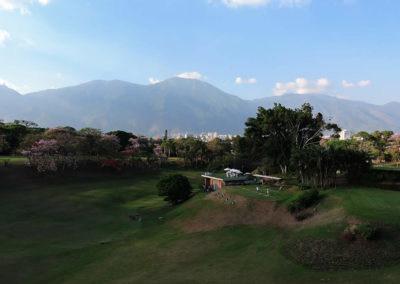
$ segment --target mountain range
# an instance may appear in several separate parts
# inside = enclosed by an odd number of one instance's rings
[[[321,112],[325,118],[337,123],[344,129],[354,132],[362,131],[389,130],[400,132],[400,102],[393,102],[383,105],[376,105],[358,101],[347,100],[325,95],[304,95],[290,94],[253,100],[245,100],[225,92],[203,81],[176,77],[151,85],[140,85],[117,80],[109,81],[97,80],[75,86],[58,89],[51,89],[22,95],[15,91],[4,86],[0,86],[0,118],[7,122],[16,119],[31,120],[43,127],[61,126],[71,126],[78,129],[85,127],[92,127],[99,128],[105,131],[119,129],[151,136],[161,135],[166,128],[171,133],[197,133],[215,131],[221,133],[242,134],[248,117],[256,115],[258,105],[267,108],[272,107],[274,103],[279,103],[287,107],[294,108],[299,107],[306,102],[310,103],[316,112]]]

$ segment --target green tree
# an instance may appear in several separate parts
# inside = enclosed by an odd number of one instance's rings
[[[0,132],[3,133],[4,137],[7,142],[8,146],[8,148],[7,152],[10,153],[15,153],[19,147],[24,138],[29,132],[29,131],[28,127],[18,124],[3,124],[5,125],[0,125]]]
[[[4,135],[1,135],[1,132],[0,135],[0,153],[4,152],[2,151],[7,151],[9,147],[8,142],[6,140]]]
[[[162,145],[164,152],[164,153],[168,155],[168,157],[171,157],[171,154],[175,154],[176,151],[175,146],[175,141],[172,139],[167,139],[169,140],[164,140],[161,145]]]
[[[78,135],[84,137],[86,142],[82,144],[81,149],[88,155],[97,155],[100,151],[98,145],[99,147],[99,142],[101,138],[101,132],[99,129],[91,128],[84,128],[78,131]]]
[[[276,103],[272,109],[264,109],[263,107],[259,107],[256,118],[249,118],[246,123],[245,137],[249,139],[250,149],[250,153],[254,159],[260,159],[268,158],[272,164],[278,166],[283,174],[287,173],[291,155],[293,149],[304,149],[309,146],[314,145],[319,145],[324,131],[332,131],[337,134],[340,130],[338,125],[325,122],[321,113],[314,116],[312,107],[308,104],[304,104],[301,108],[293,110]]]
[[[124,150],[127,149],[130,144],[129,139],[134,138],[138,138],[134,134],[130,132],[126,132],[121,130],[115,130],[117,131],[113,131],[106,133],[109,135],[114,135],[119,138],[119,142],[121,146],[120,150]]]
[[[365,152],[345,147],[346,144],[336,143],[325,146],[313,145],[304,149],[294,149],[291,158],[292,167],[297,174],[301,183],[316,188],[326,188],[335,186],[337,173],[339,171],[347,175],[348,180],[351,182],[357,182],[362,175],[367,172],[371,164],[369,154]]]
[[[157,184],[157,188],[160,196],[164,196],[165,200],[173,204],[177,204],[186,200],[189,199],[192,193],[192,187],[187,177],[180,174],[168,174],[170,175],[165,175],[161,178]]]
[[[168,139],[168,130],[166,129],[164,133],[163,141],[169,140]]]
[[[34,122],[30,121],[22,120],[14,120],[14,124],[18,125],[22,125],[29,128],[34,128],[38,127],[38,124]]]

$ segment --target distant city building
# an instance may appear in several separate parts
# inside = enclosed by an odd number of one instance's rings
[[[195,134],[195,135],[187,133],[174,133],[169,136],[174,139],[184,138],[193,137],[202,141],[207,142],[211,141],[215,139],[228,140],[233,138],[235,136],[231,134],[218,134],[218,132],[209,132],[207,133]]]
[[[346,130],[342,130],[340,133],[340,140],[347,140],[351,139],[352,134],[351,133],[350,131]]]

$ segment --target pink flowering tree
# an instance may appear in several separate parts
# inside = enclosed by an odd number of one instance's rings
[[[129,148],[133,150],[137,153],[143,155],[150,151],[148,151],[149,146],[149,142],[147,138],[142,136],[140,137],[134,138],[130,138],[129,140],[129,144],[130,144]]]
[[[54,139],[50,140],[46,140],[42,139],[32,145],[31,149],[22,151],[22,154],[28,158],[29,162],[28,161],[29,166],[33,167],[40,173],[53,172],[57,171],[57,160],[59,153],[59,146],[57,140]]]
[[[153,149],[153,152],[155,157],[158,161],[160,165],[168,159],[166,158],[168,158],[166,154],[164,154],[163,148],[160,144],[156,144]]]
[[[44,134],[44,139],[49,140],[56,140],[58,145],[57,165],[63,170],[68,167],[75,169],[78,167],[78,163],[81,154],[78,150],[82,147],[79,147],[82,142],[82,137],[77,136],[76,131],[67,127],[55,127],[47,130]]]
[[[164,155],[162,146],[159,144],[154,144],[154,140],[150,139],[150,140],[145,137],[141,136],[142,137],[133,138],[129,139],[129,145],[130,143],[129,149],[133,151],[134,155],[134,159],[137,167],[139,163],[149,167],[153,167],[161,164],[167,157]]]
[[[144,163],[141,157],[145,148],[146,142],[147,141],[142,138],[144,137],[139,137],[135,138],[129,138],[128,143],[127,150],[124,151],[129,158],[129,166],[134,167],[144,167]]]

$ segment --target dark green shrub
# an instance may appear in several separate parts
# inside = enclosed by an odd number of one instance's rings
[[[315,204],[319,199],[319,191],[317,190],[306,190],[297,195],[291,200],[287,206],[288,211],[292,213],[296,212],[309,207]]]
[[[369,224],[362,224],[357,227],[357,231],[361,236],[364,240],[371,240],[375,238],[376,236],[377,231],[376,228]]]
[[[186,200],[191,196],[192,191],[192,187],[187,177],[180,174],[168,174],[170,175],[165,175],[161,178],[157,184],[157,187],[159,192],[159,196],[165,196],[164,200],[168,201],[173,204],[177,204]]]

